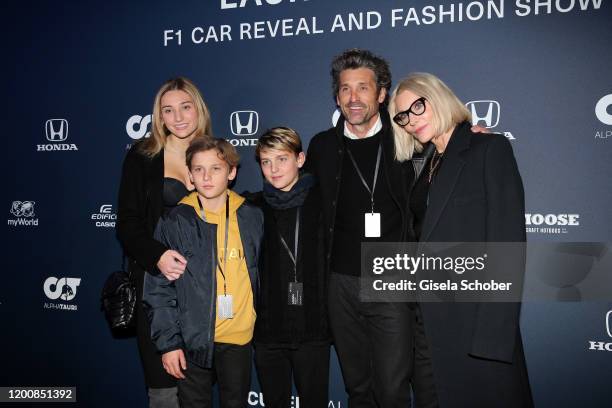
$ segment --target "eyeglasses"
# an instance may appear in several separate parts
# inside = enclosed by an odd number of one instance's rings
[[[425,112],[426,108],[425,102],[426,100],[423,96],[412,103],[410,107],[406,110],[398,113],[393,117],[393,121],[400,126],[407,126],[410,122],[410,112],[414,115],[419,116]]]

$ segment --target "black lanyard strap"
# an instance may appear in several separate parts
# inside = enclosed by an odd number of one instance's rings
[[[298,246],[299,236],[300,216],[300,212],[301,208],[297,206],[295,226],[294,253],[292,253],[286,241],[283,237],[279,230],[278,233],[281,241],[293,264],[294,268],[293,267],[294,273],[294,282],[297,282],[297,268]]]
[[[362,183],[366,189],[370,193],[371,205],[371,212],[374,213],[374,192],[376,187],[379,170],[382,149],[381,144],[383,143],[379,143],[374,175],[372,189],[368,185],[363,176],[359,168],[353,155],[348,147],[346,149],[350,159],[357,173],[360,178]]]
[[[224,273],[226,269],[227,255],[228,235],[229,227],[229,194],[226,198],[225,212],[226,216],[225,226],[223,258],[223,268],[221,267],[221,263],[219,260],[218,265],[219,269],[223,278],[224,291],[224,295],[227,295],[226,277]],[[198,197],[198,202],[201,214],[202,219],[206,221],[204,209],[199,196]]]

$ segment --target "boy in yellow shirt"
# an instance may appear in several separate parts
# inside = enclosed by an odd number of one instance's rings
[[[161,355],[165,370],[178,379],[178,390],[181,407],[212,407],[212,384],[218,382],[221,407],[245,407],[250,386],[252,351],[251,343],[256,316],[254,307],[258,280],[258,259],[263,231],[263,216],[261,210],[245,203],[244,198],[228,189],[228,184],[235,178],[239,157],[233,146],[223,139],[197,138],[192,142],[185,155],[191,181],[196,189],[160,220],[155,233],[156,239],[184,255],[187,260],[186,272],[176,281],[169,281],[163,276],[146,275],[143,298],[149,312],[152,339]]]

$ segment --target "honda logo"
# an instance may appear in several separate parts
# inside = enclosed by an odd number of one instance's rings
[[[612,337],[612,310],[611,310],[607,312],[606,317],[606,327],[607,333],[609,337]]]
[[[68,135],[68,121],[65,119],[48,119],[45,124],[46,136],[47,140],[54,142],[63,141],[67,139]]]
[[[489,100],[481,100],[477,101],[471,101],[466,104],[472,115],[472,125],[478,125],[482,121],[486,128],[492,128],[498,125],[500,113],[500,106],[497,101]]]
[[[236,111],[231,114],[230,119],[231,133],[237,136],[251,136],[257,133],[258,128],[259,124],[259,120],[258,113],[254,111]]]

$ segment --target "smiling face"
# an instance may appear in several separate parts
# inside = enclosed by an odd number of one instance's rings
[[[299,178],[299,169],[304,165],[305,157],[303,151],[296,155],[294,152],[288,150],[270,149],[264,149],[259,154],[259,159],[262,172],[266,180],[276,188],[283,191],[290,191]]]
[[[377,89],[376,79],[374,71],[368,68],[358,68],[356,69],[347,69],[342,71],[339,76],[339,86],[336,101],[342,112],[346,121],[348,128],[359,137],[363,137],[367,132],[375,124],[378,117],[379,109],[379,105],[384,101],[386,94],[386,89]]]
[[[161,117],[163,123],[170,133],[178,138],[183,139],[191,137],[197,128],[198,124],[198,112],[191,97],[187,92],[180,90],[172,90],[165,93],[161,99]]]
[[[210,203],[210,208],[216,208],[215,202],[222,199],[228,187],[228,183],[236,177],[236,167],[230,168],[227,162],[220,158],[218,150],[214,149],[201,151],[194,154],[191,160],[191,165],[189,169],[189,174],[190,180],[194,185],[199,195],[205,203]]]
[[[432,107],[430,106],[429,101],[425,101],[425,111],[420,115],[416,115],[410,114],[410,123],[402,127],[422,144],[424,144],[432,140],[437,137],[435,120]],[[422,97],[409,90],[404,90],[397,95],[395,99],[396,113],[408,110],[416,100]]]

